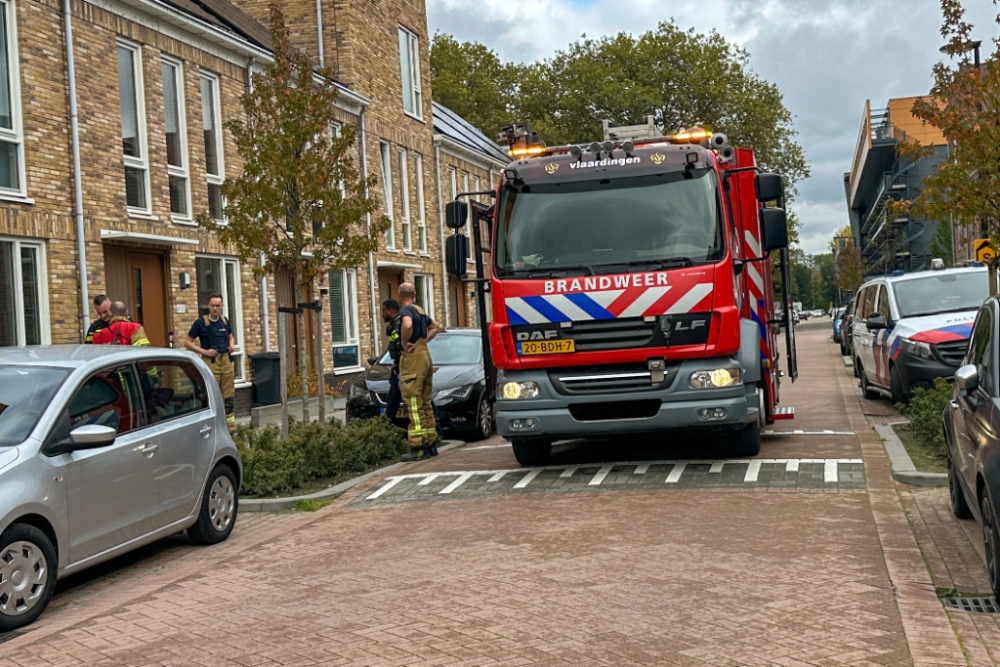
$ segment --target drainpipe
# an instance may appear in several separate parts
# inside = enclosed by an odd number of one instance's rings
[[[318,63],[321,68],[325,68],[323,32],[322,11],[321,0],[315,0],[315,4],[317,25],[318,51]]]
[[[270,352],[270,334],[269,309],[267,287],[267,278],[263,274],[260,279],[261,299],[262,336],[263,340],[263,352]],[[255,61],[255,57],[252,56],[248,58],[245,70],[246,81],[245,86],[248,93],[253,93],[253,85],[252,78]],[[264,253],[260,252],[259,261],[262,268],[266,261]]]
[[[440,247],[443,275],[444,326],[447,327],[450,320],[450,278],[447,269],[447,265],[445,249],[445,237],[444,230],[445,226],[444,215],[444,203],[442,197],[440,151],[440,147],[439,143],[435,142],[435,158],[436,186],[439,214]]]
[[[74,215],[76,224],[81,303],[82,329],[84,337],[90,325],[89,308],[89,296],[85,241],[85,229],[83,208],[77,103],[76,98],[76,85],[72,27],[71,23],[72,17],[71,0],[63,0],[64,29],[66,49],[69,105],[70,111],[72,163],[74,192]]]
[[[378,355],[379,318],[376,291],[377,287],[374,268],[375,260],[373,252],[369,250],[368,257],[368,267],[370,291],[370,297],[371,317],[373,326],[371,339],[372,355]],[[366,122],[366,107],[362,107],[359,113],[359,120],[360,156],[362,176],[364,183],[364,195],[366,199],[369,197],[368,176]],[[371,224],[371,215],[369,211],[366,215],[366,231],[370,236]]]

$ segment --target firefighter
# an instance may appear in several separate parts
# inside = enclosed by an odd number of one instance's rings
[[[386,404],[386,416],[390,422],[395,422],[402,400],[399,385],[399,366],[401,353],[400,332],[401,325],[400,304],[394,299],[388,299],[382,303],[381,315],[386,325],[386,333],[388,344],[388,351],[393,364],[389,381],[389,391]]]
[[[93,302],[98,318],[92,322],[86,334],[84,343],[88,344],[92,344],[94,335],[98,332],[106,328],[112,317],[111,312],[111,301],[105,294],[101,294],[94,297]]]
[[[196,320],[189,331],[184,343],[186,347],[204,358],[220,387],[224,401],[227,425],[231,433],[235,428],[234,402],[235,390],[235,375],[231,355],[235,347],[234,335],[227,318],[223,315],[223,299],[221,295],[214,294],[209,297],[207,305],[209,313]]]
[[[105,327],[92,335],[91,343],[96,344],[130,345],[140,347],[151,346],[142,325],[129,321],[127,307],[123,302],[118,301],[111,304],[110,309],[110,318]]]
[[[402,397],[407,406],[409,414],[408,439],[410,451],[401,457],[401,461],[419,461],[437,454],[437,435],[436,422],[432,405],[432,388],[433,366],[427,343],[437,334],[437,324],[414,302],[416,294],[413,283],[402,283],[399,288],[402,350],[400,360],[399,380]]]

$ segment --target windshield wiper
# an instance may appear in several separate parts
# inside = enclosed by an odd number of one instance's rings
[[[514,275],[520,274],[529,276],[542,275],[546,275],[552,277],[559,273],[575,271],[585,271],[589,276],[597,275],[591,265],[583,264],[578,265],[573,265],[550,267],[535,267],[510,271]]]
[[[660,270],[669,268],[688,267],[694,266],[695,262],[691,258],[685,257],[680,257],[662,260],[638,260],[614,264],[608,266],[621,266],[632,267],[637,266],[648,267],[648,270]]]

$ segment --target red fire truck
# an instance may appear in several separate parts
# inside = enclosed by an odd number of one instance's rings
[[[778,340],[781,326],[787,335],[785,362],[791,380],[796,376],[793,326],[786,307],[776,319],[770,253],[778,252],[784,285],[788,279],[786,220],[781,176],[761,172],[750,149],[731,147],[724,135],[696,129],[662,137],[649,117],[646,124],[615,129],[605,124],[605,141],[586,146],[546,147],[527,123],[515,123],[501,133],[513,159],[492,192],[462,194],[447,206],[446,224],[457,231],[471,218],[478,279],[467,279],[468,234],[449,236],[446,252],[449,273],[478,284],[479,312],[486,313],[488,291],[491,317],[483,318],[488,391],[495,390],[497,431],[512,442],[517,461],[526,466],[545,463],[556,440],[701,428],[724,433],[740,457],[759,454],[761,427],[794,416],[794,408],[778,408],[780,378]],[[491,206],[462,200],[472,194],[491,196]]]

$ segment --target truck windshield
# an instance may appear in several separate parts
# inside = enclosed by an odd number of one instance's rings
[[[512,187],[504,188],[501,195],[497,237],[496,268],[502,274],[581,270],[586,273],[629,271],[629,266],[649,270],[659,264],[678,262],[686,264],[719,259],[724,255],[723,233],[714,170],[704,169],[620,179],[526,186],[519,190]]]
[[[894,282],[894,291],[898,309],[902,318],[978,309],[989,296],[988,271],[981,271],[934,275]]]

